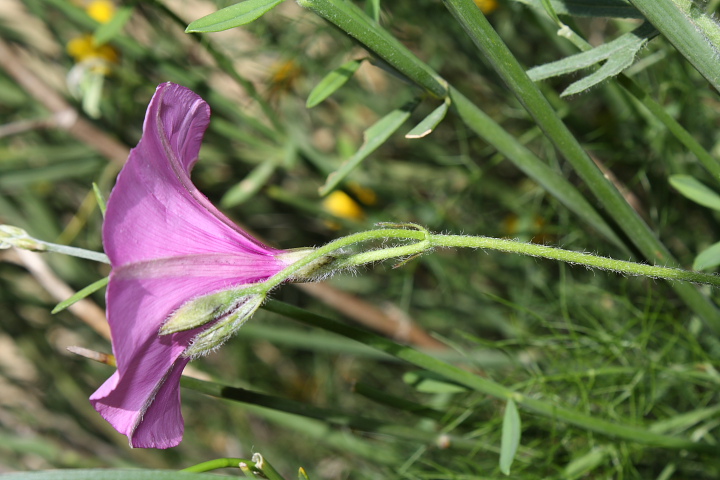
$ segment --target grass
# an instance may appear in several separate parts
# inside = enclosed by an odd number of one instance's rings
[[[67,353],[68,344],[109,352],[110,342],[85,322],[96,313],[49,313],[59,300],[14,250],[3,250],[0,265],[0,471],[111,467],[179,469],[220,457],[249,458],[258,451],[287,479],[303,466],[311,478],[504,478],[498,464],[507,391],[517,396],[522,436],[511,470],[515,478],[717,478],[718,392],[720,343],[711,328],[713,290],[637,278],[497,252],[440,250],[393,269],[389,262],[330,279],[324,294],[284,285],[273,298],[304,310],[279,313],[272,303],[220,351],[190,365],[204,380],[244,389],[219,391],[214,383],[183,388],[184,442],[170,451],[135,450],[93,411],[86,399],[113,370]],[[189,35],[183,29],[200,14],[175,2],[140,2],[119,34],[110,41],[120,60],[104,80],[97,119],[80,112],[80,117],[102,133],[83,139],[48,122],[47,95],[58,92],[78,112],[82,101],[67,92],[67,75],[76,63],[63,49],[73,37],[92,32],[97,24],[72,2],[28,0],[20,13],[0,9],[0,38],[44,83],[45,95],[30,91],[0,64],[0,123],[20,130],[0,137],[0,223],[16,225],[44,240],[100,251],[101,216],[93,201],[92,181],[107,195],[119,167],[102,148],[130,148],[138,141],[145,107],[156,85],[170,80],[192,88],[210,102],[214,115],[193,177],[200,189],[233,218],[280,248],[320,245],[378,222],[416,222],[435,232],[516,238],[623,259],[648,259],[619,214],[576,170],[532,117],[444,6],[432,1],[398,5],[381,1],[380,25],[420,60],[395,65],[415,86],[388,72],[388,66],[366,61],[343,87],[313,109],[304,107],[309,92],[331,70],[368,53],[343,32],[289,1],[250,25],[221,34]],[[608,171],[653,236],[685,267],[720,234],[716,214],[681,197],[667,182],[671,174],[690,174],[714,188],[715,180],[667,125],[625,89],[628,80],[610,81],[570,99],[558,95],[573,79],[559,77],[538,83],[538,88],[574,140]],[[676,121],[717,160],[718,95],[662,35],[643,49],[627,77]],[[487,17],[523,69],[574,54],[578,49],[555,35],[557,27],[543,11],[506,1]],[[364,209],[363,217],[337,218],[317,194],[329,175],[357,151],[369,126],[415,97],[422,100],[405,124],[350,174],[340,187]],[[402,136],[439,105],[442,88],[433,71],[503,130],[512,144],[502,151],[461,113],[450,112],[429,136],[411,141]],[[408,347],[311,316],[315,314],[352,324],[375,307],[381,308],[385,334],[408,321],[446,347],[428,360]],[[519,167],[512,153],[524,149],[596,212],[616,241],[547,189],[545,182]],[[61,282],[78,290],[109,273],[104,265],[48,253],[42,257]],[[561,19],[594,44],[609,41],[632,28],[629,20]],[[591,420],[575,422],[541,412],[536,405],[553,406]],[[664,438],[676,446],[628,438],[623,429],[636,429],[648,438]],[[244,179],[250,179],[247,195],[228,195]],[[350,310],[338,290],[363,300]],[[611,432],[599,433],[592,421],[611,423]],[[233,2],[205,2],[208,13]],[[103,307],[102,291],[89,299]],[[473,2],[448,1],[462,9]]]

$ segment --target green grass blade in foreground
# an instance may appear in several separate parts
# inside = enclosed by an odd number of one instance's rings
[[[435,96],[444,99],[449,96],[455,111],[472,130],[509,159],[519,168],[542,186],[582,220],[620,248],[625,248],[623,243],[597,212],[572,184],[552,169],[457,90],[448,86],[447,82],[419,59],[395,38],[365,16],[363,12],[350,3],[328,0],[297,0],[301,6],[308,8],[349,34],[403,75]]]
[[[306,107],[311,108],[319,104],[331,95],[346,83],[353,75],[357,71],[364,59],[364,58],[349,61],[327,74],[313,89],[310,93],[306,102]]]
[[[386,115],[366,130],[363,135],[363,143],[354,155],[347,160],[334,172],[328,176],[326,182],[319,190],[320,195],[326,195],[336,188],[364,159],[378,148],[408,119],[418,103],[418,101],[412,101]]]
[[[517,407],[512,398],[507,401],[503,422],[501,442],[501,447],[499,464],[501,472],[506,475],[510,475],[510,468],[515,457],[515,455],[520,444],[521,430],[521,421]]]
[[[29,472],[3,473],[3,479],[12,480],[181,480],[218,479],[216,475],[174,471],[170,470],[121,469],[64,469],[60,470],[49,470]]]
[[[545,98],[472,0],[443,0],[449,10],[463,27],[468,35],[560,152],[572,165],[578,174],[627,235],[650,262],[672,266],[679,265],[673,256],[594,163]],[[692,285],[673,284],[674,289],[693,310],[704,319],[706,323],[715,334],[720,334],[720,311]]]
[[[366,417],[358,416],[334,409],[324,408],[288,399],[224,385],[183,376],[181,380],[182,386],[208,395],[277,411],[296,415],[325,422],[325,423],[378,434],[389,435],[407,440],[428,443],[432,443],[436,440],[437,434],[412,427]],[[453,444],[459,447],[472,448],[475,442],[460,439],[454,440]]]
[[[186,29],[186,33],[198,33],[219,32],[247,24],[254,21],[284,1],[285,0],[247,0],[224,8],[190,23]]]
[[[720,26],[712,19],[689,1],[677,0],[629,0],[675,47],[707,80],[720,94],[720,63],[717,58],[720,54]],[[685,8],[678,5],[684,4]]]
[[[96,291],[106,286],[110,280],[108,276],[89,285],[77,292],[69,298],[61,302],[54,307],[51,313],[54,314],[66,309],[77,302],[85,298]]]
[[[512,399],[516,404],[545,417],[605,435],[633,442],[672,449],[682,449],[714,452],[716,447],[679,437],[654,433],[644,428],[598,419],[590,415],[520,394],[502,385],[441,361],[429,355],[422,353],[407,346],[401,345],[379,335],[344,324],[278,301],[270,300],[262,308],[298,321],[302,323],[347,337],[387,353],[419,367],[443,376],[450,380],[460,383],[475,391],[506,401]]]

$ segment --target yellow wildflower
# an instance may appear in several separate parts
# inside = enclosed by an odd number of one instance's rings
[[[324,209],[330,213],[338,217],[351,220],[360,220],[364,218],[365,214],[361,206],[347,194],[340,190],[336,190],[323,200],[322,204]]]
[[[110,21],[115,14],[116,10],[114,3],[108,0],[92,0],[85,8],[88,15],[99,23],[106,23]]]
[[[69,41],[66,47],[68,54],[73,57],[76,63],[91,62],[96,62],[100,70],[105,74],[109,73],[109,69],[106,64],[109,63],[117,63],[118,59],[117,53],[113,47],[107,44],[96,46],[92,35],[84,35],[76,38]]]
[[[497,9],[498,5],[497,0],[474,0],[475,3],[480,9],[484,14],[488,14],[492,12]]]

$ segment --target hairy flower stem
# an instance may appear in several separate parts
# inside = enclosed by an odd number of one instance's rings
[[[393,258],[409,257],[428,252],[437,247],[478,248],[514,253],[562,261],[567,263],[616,272],[623,274],[720,286],[720,276],[704,273],[619,260],[542,245],[489,237],[433,234],[416,225],[406,224],[393,226],[408,227],[371,230],[341,238],[315,250],[258,286],[265,292],[291,278],[293,274],[314,261],[324,256],[333,254],[339,249],[371,240],[398,241],[414,241],[408,244],[391,246],[347,255],[340,255],[326,267],[329,269],[338,270]]]

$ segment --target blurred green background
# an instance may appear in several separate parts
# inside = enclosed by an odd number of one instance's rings
[[[367,61],[335,95],[311,110],[304,106],[309,92],[330,70],[368,53],[341,32],[289,0],[248,26],[202,37],[183,33],[188,23],[234,2],[198,0],[159,0],[118,3],[76,0],[2,0],[0,14],[0,223],[15,225],[44,240],[101,251],[101,217],[91,188],[94,181],[107,196],[126,153],[139,139],[146,105],[159,82],[172,81],[189,87],[208,101],[214,113],[193,178],[200,190],[234,220],[277,248],[313,247],[380,222],[416,222],[433,231],[514,238],[625,259],[628,255],[596,234],[451,114],[427,137],[411,141],[402,136],[440,103],[426,97],[408,122],[327,198],[317,195],[327,176],[360,147],[364,129],[422,92]],[[0,472],[57,468],[132,467],[180,469],[216,457],[247,457],[258,451],[289,479],[302,465],[312,478],[502,478],[498,465],[504,403],[446,382],[422,381],[422,372],[347,340],[262,310],[221,351],[191,364],[195,376],[404,426],[418,437],[363,432],[262,407],[221,401],[184,388],[185,440],[170,451],[134,450],[90,406],[86,398],[110,375],[112,369],[66,352],[71,344],[110,353],[110,342],[103,335],[103,291],[93,295],[82,311],[49,312],[61,298],[108,274],[108,266],[54,254],[39,257],[10,249],[0,253]],[[491,252],[442,250],[393,269],[390,262],[337,277],[311,289],[287,285],[275,294],[277,299],[395,337],[524,394],[621,424],[649,426],[659,432],[717,445],[720,344],[664,282],[591,271],[549,261]],[[558,95],[575,77],[542,81],[542,90],[573,133],[685,267],[720,235],[717,214],[687,200],[669,186],[668,176],[681,173],[709,181],[697,162],[654,116],[611,81],[570,99]],[[582,192],[585,188],[439,1],[382,2],[380,24]],[[522,441],[512,469],[515,478],[719,478],[720,458],[716,454],[657,448],[600,435],[522,410]],[[663,38],[646,46],[628,74],[715,156],[720,152],[719,97]],[[523,66],[530,68],[576,52],[542,11],[517,1],[477,2]],[[594,45],[602,44],[637,26],[637,20],[575,19],[576,30]],[[371,397],[373,390],[422,404],[437,412],[421,416]]]

